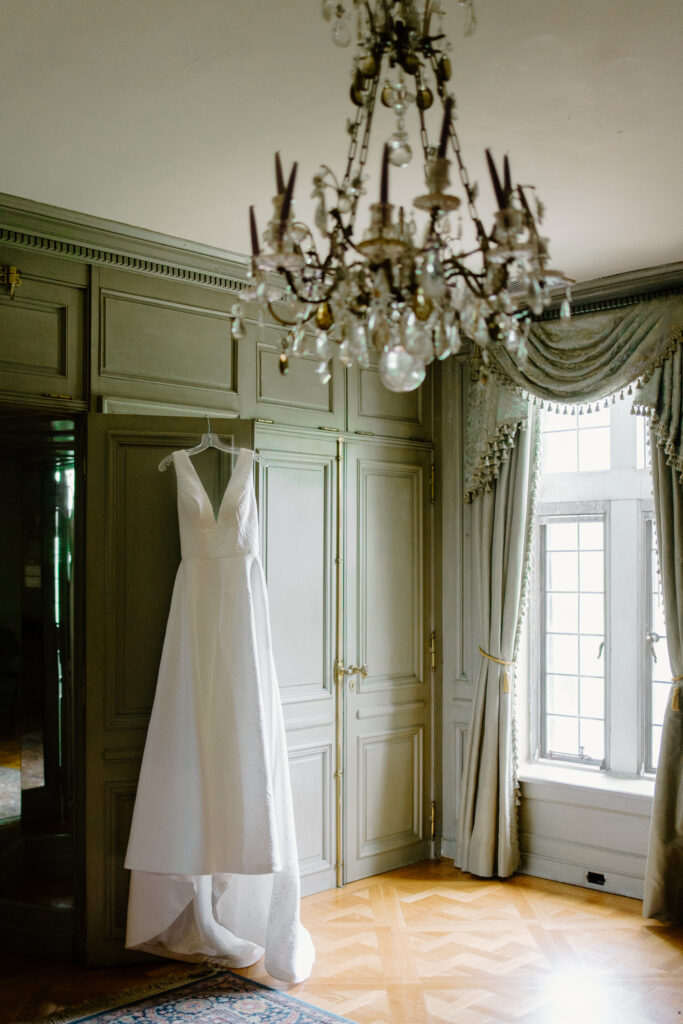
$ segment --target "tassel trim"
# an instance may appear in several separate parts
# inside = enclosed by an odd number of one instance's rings
[[[504,666],[502,693],[510,693],[510,683],[508,667],[515,664],[514,660],[506,660],[498,658],[485,651],[480,645],[478,649],[481,655],[485,658],[499,665]]]

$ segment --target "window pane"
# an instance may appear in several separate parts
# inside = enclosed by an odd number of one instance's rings
[[[547,679],[547,708],[549,713],[563,715],[577,716],[579,711],[578,702],[578,679],[574,676],[549,675]]]
[[[549,752],[566,754],[572,756],[578,756],[579,752],[578,745],[578,720],[575,718],[547,715],[547,743]]]
[[[541,428],[543,433],[570,429],[574,430],[576,417],[563,410],[558,413],[544,410],[542,414]]]
[[[655,595],[654,607],[654,631],[658,633],[661,637],[666,635],[666,624],[665,620],[663,602],[659,598],[659,594]]]
[[[602,636],[581,635],[579,643],[580,651],[580,670],[582,675],[604,677],[604,664],[605,662],[604,647],[601,654],[601,646],[603,642]]]
[[[577,548],[578,532],[577,534],[578,525],[576,521],[563,522],[559,520],[554,522],[549,522],[545,527],[546,547],[548,551],[555,551],[559,550],[568,551],[575,551]]]
[[[585,592],[603,592],[604,588],[604,564],[603,553],[599,551],[582,551],[579,556],[580,560],[580,589]]]
[[[546,634],[546,667],[548,672],[572,675],[578,674],[578,646],[576,636],[570,636],[558,634]]]
[[[654,725],[662,725],[671,690],[670,684],[660,683],[654,683],[652,689],[652,721]]]
[[[591,471],[608,470],[610,466],[610,433],[609,428],[599,428],[581,429],[578,436],[579,452],[578,461],[580,471]]]
[[[638,415],[636,419],[637,448],[636,461],[636,468],[641,469],[651,467],[651,455],[649,437],[649,425],[645,417]]]
[[[601,678],[589,677],[582,677],[580,683],[580,712],[582,716],[604,719],[604,680]]]
[[[578,632],[578,594],[549,593],[547,597],[547,627],[549,631],[556,633],[570,633],[574,634]]]
[[[585,594],[581,593],[579,597],[580,617],[580,628],[583,633],[604,634],[604,594]]]
[[[579,737],[580,753],[582,757],[602,761],[604,757],[604,722],[591,719],[581,719]]]
[[[656,768],[659,761],[661,738],[661,726],[653,726],[651,733],[651,747],[652,745],[651,757],[652,767]]]
[[[668,684],[671,682],[673,674],[668,656],[668,649],[666,639],[662,638],[655,646],[655,652],[657,656],[657,662],[652,665],[652,679],[658,682],[664,682]]]
[[[547,584],[548,590],[557,591],[576,591],[578,587],[578,562],[576,553],[562,552],[549,552],[547,556],[547,571],[548,575]]]
[[[577,468],[577,456],[576,431],[572,430],[546,434],[543,438],[542,447],[542,469],[543,473],[575,472]]]
[[[602,407],[597,410],[590,413],[585,413],[579,417],[579,425],[580,429],[591,429],[597,427],[605,427],[609,428],[611,423],[611,412],[608,405],[607,409]]]
[[[597,550],[602,551],[604,547],[604,523],[600,520],[589,520],[580,522],[579,526],[580,546],[581,550]]]
[[[543,621],[544,641],[542,645],[546,754],[559,757],[588,759],[598,763],[603,760],[605,691],[604,684],[604,519],[592,515],[549,519],[543,526],[545,533],[545,616]],[[583,726],[590,718],[594,724]]]

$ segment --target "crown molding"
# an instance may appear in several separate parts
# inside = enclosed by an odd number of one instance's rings
[[[572,315],[580,315],[608,309],[625,307],[654,299],[683,293],[683,262],[669,264],[641,269],[582,282],[572,286]],[[560,304],[565,292],[558,290],[550,307],[542,316],[541,320],[555,319],[559,317]]]
[[[0,243],[41,252],[84,263],[109,266],[236,293],[247,287],[246,276],[249,259],[238,254],[152,231],[40,203],[24,198],[0,193]]]
[[[110,266],[159,277],[169,278],[237,294],[247,286],[246,275],[250,260],[247,256],[156,232],[11,195],[0,193],[0,243],[50,254],[82,263]],[[603,309],[616,308],[683,292],[683,261],[582,282],[572,287],[572,309],[575,314],[589,313]],[[558,292],[556,299],[541,319],[556,319],[563,293]]]

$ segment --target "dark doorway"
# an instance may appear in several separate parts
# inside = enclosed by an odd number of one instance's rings
[[[31,920],[33,907],[43,936],[35,952],[69,955],[73,920],[73,678],[75,454],[75,420],[57,418],[53,415],[0,408],[0,898],[3,903],[3,921],[12,922],[21,913],[27,945],[31,945]],[[8,938],[0,926],[0,942]]]

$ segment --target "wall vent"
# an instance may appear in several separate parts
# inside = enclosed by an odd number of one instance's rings
[[[592,871],[588,871],[586,877],[588,883],[590,884],[604,886],[605,884],[605,875],[602,873]]]

